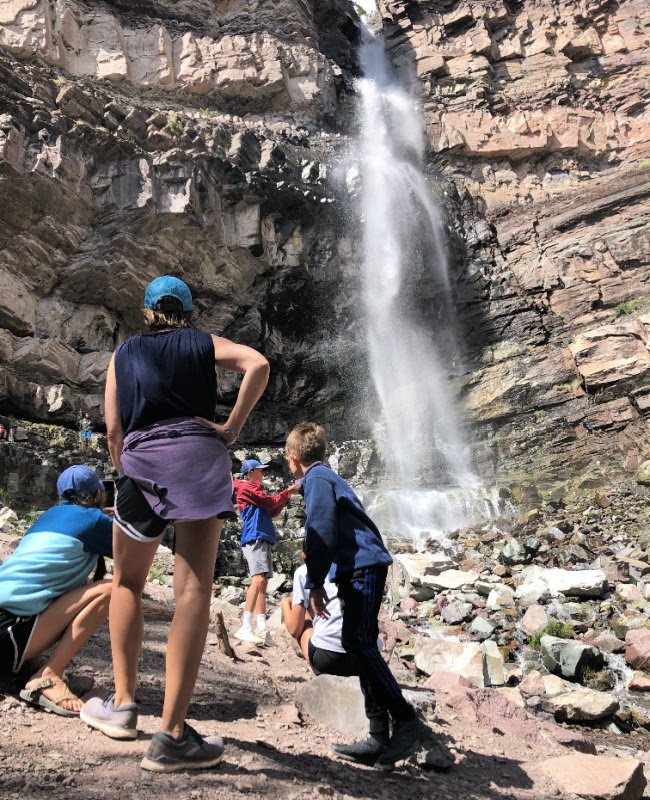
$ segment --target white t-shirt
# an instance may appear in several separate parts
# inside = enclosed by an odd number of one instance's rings
[[[331,616],[327,619],[316,616],[313,620],[314,632],[311,639],[314,646],[321,649],[339,653],[346,653],[341,643],[342,625],[342,613],[337,586],[326,578],[323,587],[328,598],[326,608]],[[310,596],[310,590],[305,587],[307,572],[307,566],[303,565],[295,571],[293,581],[292,605],[302,604],[305,608],[309,610]]]

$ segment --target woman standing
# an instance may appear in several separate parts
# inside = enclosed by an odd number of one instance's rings
[[[148,770],[165,772],[213,766],[223,754],[221,737],[203,738],[185,722],[207,635],[213,575],[219,539],[224,519],[233,517],[231,463],[226,445],[233,443],[268,383],[269,367],[265,358],[250,348],[191,327],[192,299],[188,286],[176,277],[165,276],[155,279],[145,291],[144,314],[147,333],[135,335],[117,349],[108,368],[105,398],[105,413],[110,454],[118,474],[114,529],[114,581],[109,620],[116,693],[104,701],[97,697],[85,704],[80,719],[113,738],[137,737],[136,679],[143,634],[141,595],[155,553],[167,523],[175,521],[176,541],[174,576],[175,611],[169,633],[166,654],[166,679],[161,731],[154,735],[141,765]],[[243,374],[237,400],[225,425],[215,424],[216,384],[215,366]]]

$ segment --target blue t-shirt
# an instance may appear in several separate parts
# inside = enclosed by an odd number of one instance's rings
[[[192,328],[183,328],[168,331],[135,335],[116,349],[114,363],[122,426],[125,434],[141,429],[158,422],[175,418],[200,416],[214,421],[216,398],[216,371],[214,343],[211,334]]]
[[[64,502],[45,511],[25,534],[17,548],[0,566],[0,608],[18,616],[29,616],[40,613],[48,607],[54,599],[82,585],[96,565],[99,555],[112,557],[112,520],[98,509],[81,507],[68,502]]]

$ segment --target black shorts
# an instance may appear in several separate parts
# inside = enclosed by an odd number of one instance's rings
[[[309,662],[315,675],[327,674],[345,677],[354,676],[359,674],[354,658],[347,652],[342,653],[323,649],[314,646],[310,638],[308,645]]]
[[[114,512],[114,520],[128,536],[139,541],[153,541],[161,537],[166,527],[172,521],[163,519],[152,510],[137,484],[130,478],[125,475],[116,479],[116,494]]]
[[[22,666],[25,652],[30,642],[39,614],[26,617],[19,617],[0,608],[0,672],[7,673],[18,673]]]

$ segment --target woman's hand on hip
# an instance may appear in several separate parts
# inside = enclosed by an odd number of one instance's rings
[[[217,423],[202,417],[196,415],[195,419],[202,424],[214,430],[222,441],[228,445],[233,444],[236,440],[238,436],[238,433],[225,425]]]

